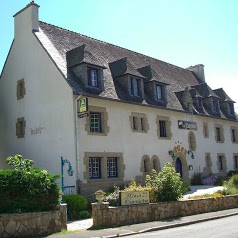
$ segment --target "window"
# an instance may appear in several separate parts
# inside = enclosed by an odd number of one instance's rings
[[[228,112],[230,115],[234,115],[234,108],[233,103],[228,103]]]
[[[166,128],[166,121],[164,120],[159,120],[160,133],[160,137],[167,137]]]
[[[231,139],[232,143],[238,143],[238,137],[237,128],[235,127],[231,127]]]
[[[99,178],[101,177],[101,159],[98,157],[90,157],[89,160],[89,175],[90,179]]]
[[[171,139],[172,135],[171,130],[171,123],[168,117],[158,116],[157,117],[156,121],[157,125],[157,134],[159,139]]]
[[[159,159],[157,155],[153,155],[151,159],[152,163],[152,168],[158,172],[161,171],[161,168]]]
[[[225,155],[223,154],[218,154],[217,160],[218,170],[220,172],[226,172],[227,168]]]
[[[88,67],[87,70],[88,82],[88,86],[95,87],[99,87],[99,69],[94,68],[90,67]]]
[[[24,98],[25,92],[25,83],[24,79],[20,79],[22,80],[18,80],[17,83],[17,100],[19,100],[23,98]]]
[[[90,112],[90,132],[95,132],[99,133],[102,132],[101,117],[101,113],[95,112]]]
[[[112,152],[85,152],[84,154],[84,158],[83,158],[85,169],[83,173],[83,178],[87,181],[85,184],[89,183],[93,183],[96,181],[91,179],[95,179],[99,182],[100,180],[100,186],[103,184],[104,189],[106,187],[108,188],[113,186],[115,181],[123,181],[125,166],[124,162],[123,155],[122,153]]]
[[[203,134],[205,138],[208,138],[209,136],[209,130],[208,123],[204,122],[203,125]]]
[[[188,134],[189,149],[193,151],[197,150],[196,149],[196,140],[194,132],[190,131]]]
[[[141,92],[140,94],[140,79],[135,78],[131,77],[130,80],[130,87],[131,95],[136,96],[140,96]]]
[[[131,116],[129,118],[131,126],[132,131],[135,132],[140,132],[147,133],[149,129],[148,120],[146,116],[146,114],[140,113],[138,113],[132,112]]]
[[[163,87],[160,85],[156,85],[156,92],[157,100],[163,100]]]
[[[213,108],[214,113],[215,112],[219,112],[219,104],[218,100],[213,100],[213,103],[212,101],[213,104],[212,103]]]
[[[85,129],[89,135],[93,135],[106,136],[109,132],[109,128],[107,124],[108,122],[108,113],[106,112],[106,108],[91,106],[89,106],[89,115],[86,119]]]
[[[113,157],[109,157],[108,159],[107,157],[107,174],[108,178],[117,177],[118,175],[117,162],[117,158]]]
[[[215,125],[214,129],[215,131],[215,138],[216,142],[220,143],[224,143],[224,137],[223,126],[221,125]]]
[[[238,154],[234,154],[233,161],[234,159],[234,169],[238,169]]]
[[[201,98],[197,98],[197,102],[199,107],[203,107],[203,103]]]
[[[24,120],[24,116],[23,118],[19,118],[17,119],[16,128],[16,134],[17,138],[23,138],[25,135],[25,131],[26,121]]]
[[[141,162],[141,166],[140,170],[144,175],[150,173],[151,171],[152,166],[151,168],[150,157],[148,155],[144,155],[142,158]]]

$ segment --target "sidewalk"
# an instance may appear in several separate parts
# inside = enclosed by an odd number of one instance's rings
[[[93,224],[92,219],[81,220],[81,221],[68,222],[68,231],[72,232],[62,234],[62,233],[53,234],[46,237],[59,237],[63,236],[65,238],[82,238],[103,237],[107,238],[114,237],[137,234],[152,231],[165,229],[192,224],[196,223],[210,220],[223,218],[229,216],[238,215],[238,208],[234,208],[236,209],[232,209],[215,212],[200,214],[178,218],[171,219],[162,221],[158,221],[136,224],[124,226],[113,228],[107,228],[99,230],[94,230],[91,228]],[[223,188],[224,187],[204,186],[192,186],[190,191],[186,194],[183,199],[186,199],[188,196],[205,194],[208,193],[212,193]]]

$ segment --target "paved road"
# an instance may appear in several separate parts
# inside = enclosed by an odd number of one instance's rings
[[[144,238],[142,237],[151,238],[186,238],[238,238],[238,228],[237,224],[238,220],[238,215],[236,216],[228,217],[216,220],[209,221],[181,227],[173,228],[165,230],[151,232],[130,236],[125,236],[123,237],[138,238],[136,237]]]

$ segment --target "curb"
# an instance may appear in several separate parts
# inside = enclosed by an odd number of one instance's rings
[[[158,226],[159,227],[153,227],[141,230],[137,232],[130,232],[118,235],[104,236],[102,237],[107,238],[113,238],[118,237],[129,236],[143,233],[162,230],[184,226],[199,223],[208,221],[212,220],[221,219],[227,217],[238,215],[238,212],[233,212],[235,213],[224,214],[226,215],[221,215],[210,217],[194,220],[190,221],[174,223],[174,224]]]

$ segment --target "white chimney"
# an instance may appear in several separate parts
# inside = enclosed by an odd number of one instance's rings
[[[31,34],[32,32],[33,31],[37,31],[39,30],[39,26],[38,11],[39,5],[35,4],[34,1],[32,1],[24,8],[18,12],[14,15],[14,37],[16,38],[22,35],[24,35],[30,32]]]
[[[204,66],[203,64],[199,64],[197,65],[188,67],[187,70],[188,70],[192,72],[193,72],[194,76],[198,79],[200,83],[205,83],[205,77],[204,70]]]

